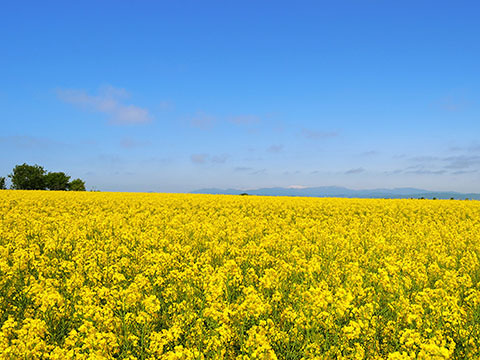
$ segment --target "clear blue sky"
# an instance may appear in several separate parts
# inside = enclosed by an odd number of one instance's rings
[[[4,1],[0,17],[0,176],[6,176],[17,163],[37,163],[52,171],[63,171],[86,180],[87,187],[108,191],[146,191],[183,192],[205,187],[234,187],[243,189],[274,186],[316,186],[333,185],[361,188],[414,186],[428,189],[480,192],[480,5],[477,1],[348,1]]]

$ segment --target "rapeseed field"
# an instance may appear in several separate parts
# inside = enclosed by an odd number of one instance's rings
[[[371,359],[471,359],[480,357],[480,201],[336,199],[162,194],[46,192],[39,191],[0,191],[0,359]]]

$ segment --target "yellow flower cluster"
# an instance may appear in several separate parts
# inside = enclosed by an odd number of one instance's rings
[[[91,193],[17,191],[0,191],[0,359],[164,359],[168,360],[207,359],[465,359],[480,357],[480,201],[334,199],[166,194]]]

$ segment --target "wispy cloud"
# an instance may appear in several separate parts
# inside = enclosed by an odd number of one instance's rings
[[[450,169],[458,170],[469,169],[472,167],[480,166],[480,156],[478,155],[461,155],[459,156],[452,156],[444,158],[444,161],[447,162],[445,168]]]
[[[278,153],[282,151],[284,147],[284,146],[280,144],[281,145],[272,145],[267,148],[267,152],[274,153]]]
[[[222,164],[226,162],[229,157],[229,155],[227,154],[223,154],[219,155],[213,156],[212,155],[211,160],[214,163]]]
[[[404,158],[411,164],[402,169],[396,169],[397,173],[421,175],[442,175],[446,174],[455,175],[460,175],[472,173],[480,171],[480,149],[475,145],[465,147],[452,147],[449,149],[454,155],[444,156],[418,155]]]
[[[303,136],[308,139],[316,140],[334,137],[338,136],[338,133],[334,131],[321,131],[309,129],[302,129],[302,136]]]
[[[260,169],[250,172],[249,175],[259,175],[266,174],[266,169],[264,168],[262,169]]]
[[[19,149],[46,149],[54,147],[63,146],[68,146],[65,144],[51,139],[29,136],[0,136],[0,145],[5,145],[13,147]]]
[[[213,115],[209,113],[202,111],[198,111],[187,120],[190,126],[204,130],[207,130],[212,128],[218,124],[223,124],[228,123],[243,127],[245,127],[250,133],[255,131],[254,125],[260,123],[260,117],[256,115],[239,115],[226,117],[222,116]]]
[[[393,170],[388,170],[383,172],[384,174],[389,175],[397,175],[403,173],[403,169],[397,169]]]
[[[166,100],[163,100],[159,102],[159,106],[160,110],[171,110],[175,108],[174,102]]]
[[[259,175],[267,173],[265,168],[259,169],[251,168],[253,167],[237,166],[239,167],[235,167],[234,170],[236,172],[247,173],[247,175]]]
[[[205,164],[207,161],[209,157],[209,155],[207,154],[192,154],[190,157],[191,161],[196,164]]]
[[[130,96],[125,89],[117,88],[111,86],[107,86],[101,88],[97,95],[89,95],[85,90],[71,89],[59,89],[57,92],[58,97],[65,102],[84,109],[105,114],[109,117],[110,124],[117,125],[143,124],[151,121],[152,119],[147,109],[142,108],[131,104],[126,104],[125,100]]]
[[[442,175],[447,173],[447,171],[442,169],[438,170],[419,169],[414,169],[416,170],[412,170],[404,171],[405,174],[425,175]]]
[[[285,170],[287,171],[285,171],[281,174],[286,175],[297,175],[302,173],[303,172],[299,170],[291,171]]]
[[[205,153],[199,153],[197,154],[192,154],[190,157],[191,161],[196,164],[205,164],[211,162],[209,163],[218,164],[223,164],[228,160],[229,156],[228,154],[212,155]]]
[[[366,151],[359,154],[360,156],[369,157],[374,156],[379,154],[379,152],[375,150],[369,150],[371,151]]]
[[[460,175],[476,173],[479,171],[477,170],[458,170],[460,171],[455,171],[451,173],[454,175]]]
[[[128,137],[126,137],[120,140],[120,146],[125,149],[131,149],[140,147],[148,145],[148,142],[144,141],[135,140],[135,139]]]
[[[238,166],[240,167],[236,167],[235,166],[234,171],[241,172],[246,171],[250,171],[254,169],[250,167]]]
[[[365,169],[361,167],[357,168],[350,169],[346,171],[345,170],[345,174],[356,174],[361,173],[365,171]]]
[[[459,152],[476,153],[480,153],[480,144],[477,144],[475,143],[468,146],[453,146],[449,148],[450,151],[455,152]]]
[[[471,102],[462,97],[446,96],[442,98],[437,102],[437,103],[440,108],[445,111],[450,112],[459,112],[465,110],[471,103]]]
[[[216,118],[212,115],[206,113],[202,111],[198,111],[190,120],[190,125],[193,127],[201,129],[208,129],[212,127],[216,121]]]
[[[256,115],[240,115],[236,116],[233,116],[228,119],[230,122],[239,125],[250,125],[255,124],[260,122],[260,117]]]
[[[421,155],[417,156],[414,156],[409,158],[409,160],[416,162],[425,163],[431,163],[436,161],[441,160],[441,158],[437,156]]]

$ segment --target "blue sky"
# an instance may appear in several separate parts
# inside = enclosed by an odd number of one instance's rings
[[[480,27],[478,20],[480,5],[475,1],[350,1],[57,1],[5,2],[0,13],[0,177],[8,174],[17,163],[37,163],[52,171],[62,171],[85,180],[88,188],[109,191],[144,191],[183,192],[205,187],[234,187],[243,189],[276,186],[314,186],[335,185],[356,188],[403,187],[480,192]]]

